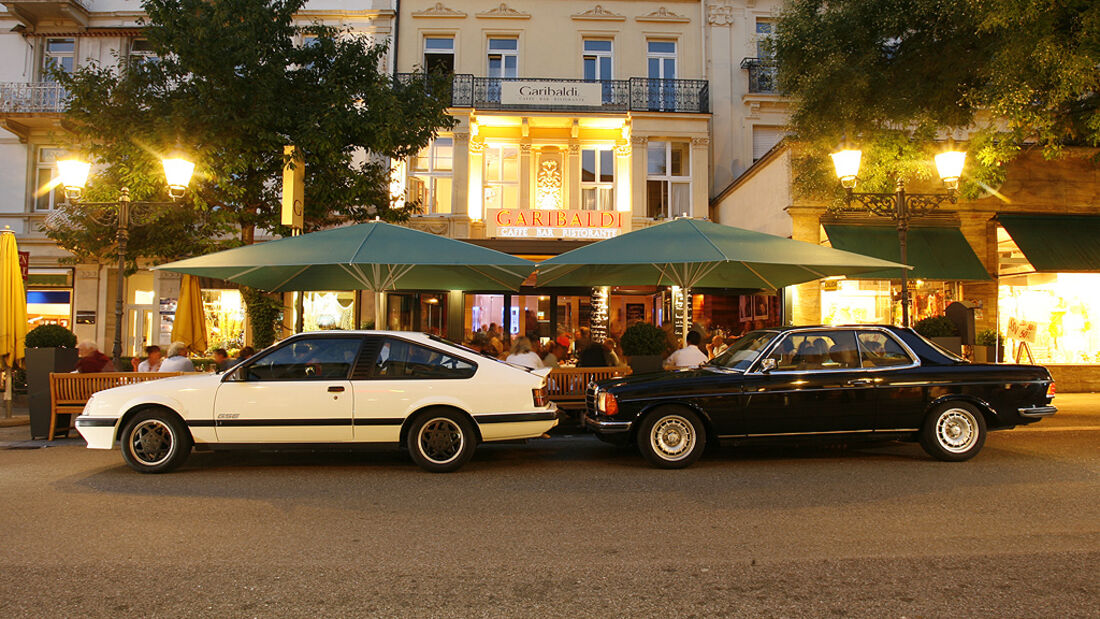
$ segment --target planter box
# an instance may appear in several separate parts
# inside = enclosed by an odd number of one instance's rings
[[[26,353],[28,404],[31,438],[46,438],[49,432],[51,404],[49,374],[53,372],[71,372],[76,366],[79,352],[74,348],[27,348]]]
[[[663,370],[663,358],[659,355],[636,355],[628,357],[628,364],[631,368],[633,374],[638,374],[658,372]]]
[[[996,363],[999,361],[1004,362],[1003,346],[999,347],[991,346],[979,346],[977,345],[973,347],[974,353],[974,359],[975,363]],[[998,355],[998,348],[1000,350]]]

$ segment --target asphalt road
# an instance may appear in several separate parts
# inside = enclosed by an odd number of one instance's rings
[[[72,441],[44,449],[12,449],[27,428],[0,428],[0,617],[357,617],[361,616],[470,617],[812,616],[923,617],[1100,617],[1100,396],[1062,395],[1056,400],[1063,412],[1030,428],[992,434],[979,457],[961,465],[932,461],[914,444],[858,448],[841,447],[721,449],[686,471],[649,469],[635,452],[606,446],[588,436],[560,436],[523,445],[483,446],[468,467],[451,476],[422,473],[401,453],[311,454],[196,454],[179,473],[147,477],[127,470],[117,452],[91,451]]]

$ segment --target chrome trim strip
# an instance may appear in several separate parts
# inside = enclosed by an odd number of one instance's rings
[[[829,431],[807,432],[776,433],[754,434],[726,435],[720,435],[719,438],[737,438],[760,437],[798,436],[817,435],[852,434],[859,434],[879,432],[887,433],[914,432],[920,431],[917,429],[878,429],[874,430],[847,430]]]
[[[605,421],[597,420],[586,414],[584,415],[584,422],[586,427],[594,428],[606,432],[628,432],[632,424],[632,421]]]
[[[760,361],[769,355],[785,339],[793,334],[834,331],[853,331],[856,335],[857,347],[860,346],[858,332],[877,332],[883,334],[901,346],[904,351],[909,355],[911,361],[909,365],[888,366],[882,367],[834,368],[811,370],[778,370],[767,373],[768,375],[783,374],[810,374],[824,372],[875,372],[910,369],[920,366],[919,358],[913,350],[902,340],[886,329],[870,326],[866,327],[817,327],[789,330],[784,332],[777,338],[755,359],[746,372],[746,374],[763,374],[759,368]]]
[[[1057,412],[1057,408],[1053,406],[1031,406],[1031,407],[1018,408],[1018,413],[1022,416],[1032,418],[1040,418],[1049,416],[1054,414]]]

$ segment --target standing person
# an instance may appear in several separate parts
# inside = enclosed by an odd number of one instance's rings
[[[537,369],[543,367],[542,361],[537,354],[532,349],[530,341],[527,337],[516,337],[510,353],[505,360],[509,363],[522,366],[531,369]]]
[[[78,347],[78,354],[79,358],[75,370],[76,373],[98,373],[111,371],[111,358],[99,351],[96,343],[90,340],[86,340],[79,343]]]
[[[182,342],[173,342],[169,347],[167,353],[167,358],[161,363],[161,372],[196,372],[192,362],[187,356],[187,345]]]
[[[215,348],[212,352],[213,360],[214,360],[217,372],[225,372],[232,364],[227,352],[224,348]]]
[[[136,358],[132,360],[134,371],[139,372],[159,372],[163,359],[162,350],[156,345],[145,346],[146,359],[139,362]]]
[[[699,332],[694,330],[688,332],[687,339],[687,345],[671,354],[664,364],[667,369],[687,368],[696,367],[708,361],[707,355],[703,353],[699,346],[702,340]]]

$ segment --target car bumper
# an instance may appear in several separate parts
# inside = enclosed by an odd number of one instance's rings
[[[87,442],[90,449],[110,449],[114,446],[115,429],[118,422],[118,418],[94,417],[79,415],[75,421],[76,429]]]
[[[513,413],[502,413],[473,415],[484,441],[497,441],[533,438],[540,436],[559,424],[559,411],[556,405],[552,404],[546,408],[532,411]]]
[[[623,421],[601,420],[595,418],[591,416],[586,412],[584,415],[584,426],[589,429],[604,434],[610,434],[628,432],[632,425],[632,421]]]
[[[1057,412],[1057,408],[1053,406],[1033,406],[1031,407],[1019,408],[1018,412],[1020,416],[1030,418],[1041,418],[1053,415]]]

